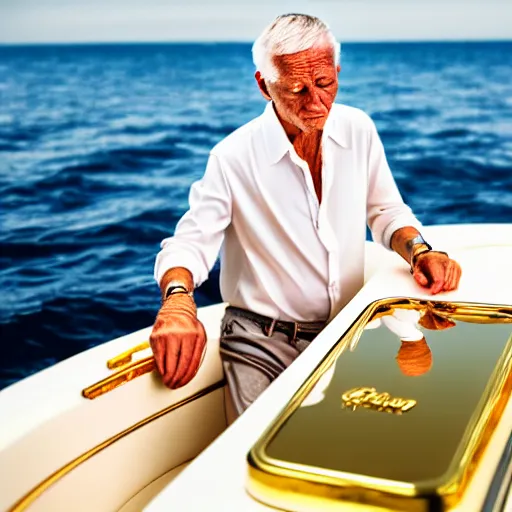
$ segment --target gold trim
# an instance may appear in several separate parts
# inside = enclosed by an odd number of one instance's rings
[[[17,502],[8,512],[20,512],[24,510],[40,496],[44,492],[64,476],[83,463],[95,455],[124,437],[132,433],[142,427],[176,409],[205,396],[224,387],[225,383],[224,379],[207,387],[193,395],[183,400],[157,412],[122,431],[84,453],[71,461],[53,473],[41,482]]]
[[[430,497],[417,495],[420,489],[409,483],[315,467],[315,472],[300,464],[277,460],[267,455],[266,450],[269,443],[316,384],[321,376],[336,360],[344,350],[355,348],[367,323],[388,313],[396,307],[403,309],[426,309],[430,316],[483,323],[512,323],[512,307],[507,305],[446,303],[405,298],[389,298],[373,302],[365,309],[309,376],[280,414],[261,436],[248,454],[248,472],[247,489],[252,496],[264,503],[283,508],[289,508],[292,503],[297,511],[320,506],[326,510],[335,510],[341,500],[353,501],[363,504],[379,504],[379,506],[402,510],[428,510]],[[505,395],[509,396],[512,389],[512,340],[511,336],[497,364],[482,398],[480,411],[471,429],[467,429],[447,473],[451,478],[437,484],[437,496],[449,506],[453,506],[462,496],[492,434],[493,427],[499,420],[506,404]]]
[[[155,363],[153,355],[146,357],[137,361],[133,361],[133,354],[143,351],[151,347],[149,342],[145,341],[135,346],[108,360],[106,364],[108,369],[117,370],[116,372],[101,380],[82,390],[82,396],[91,400],[109,392],[125,383],[145,374],[149,373],[155,369]]]
[[[117,369],[127,364],[132,362],[133,357],[132,356],[136,353],[147,349],[150,347],[149,342],[146,341],[122,353],[107,361],[107,368],[112,369]]]
[[[94,399],[104,394],[109,392],[127,382],[154,370],[155,366],[155,361],[153,356],[149,356],[145,358],[127,365],[120,370],[96,383],[82,390],[82,395],[88,399]]]

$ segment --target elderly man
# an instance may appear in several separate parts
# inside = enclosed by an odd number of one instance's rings
[[[235,131],[212,149],[203,179],[191,186],[189,210],[179,222],[173,237],[164,240],[156,260],[155,276],[160,285],[163,301],[150,338],[158,369],[167,387],[176,388],[187,384],[198,370],[205,346],[205,330],[197,318],[192,292],[207,278],[221,248],[221,294],[228,305],[222,325],[221,353],[235,416],[241,413],[307,346],[363,285],[366,224],[370,227],[374,239],[409,262],[414,279],[433,294],[457,288],[461,272],[459,265],[444,253],[432,250],[419,233],[421,225],[403,202],[391,174],[379,136],[371,119],[358,109],[334,103],[338,88],[339,46],[328,27],[316,17],[297,14],[279,16],[253,44],[257,86],[268,103],[263,114]]]

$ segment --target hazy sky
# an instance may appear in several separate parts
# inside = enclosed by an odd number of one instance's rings
[[[433,40],[512,39],[512,1],[508,0],[0,0],[0,43],[35,42],[149,41],[223,41],[227,40],[252,41],[276,15],[288,12],[302,12],[319,16],[327,22],[341,41]]]

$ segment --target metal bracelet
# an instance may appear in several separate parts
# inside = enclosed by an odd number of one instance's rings
[[[187,294],[192,297],[192,292],[189,292],[185,286],[180,284],[181,285],[177,285],[171,286],[167,289],[164,299],[165,300],[167,300],[171,295],[178,294]]]

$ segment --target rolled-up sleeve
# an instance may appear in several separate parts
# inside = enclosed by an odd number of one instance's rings
[[[154,275],[158,283],[169,269],[175,267],[186,267],[192,274],[196,288],[205,281],[218,255],[224,236],[225,230],[231,222],[232,200],[229,186],[218,155],[210,154],[206,169],[203,178],[192,185],[189,196],[189,209],[177,224],[174,235],[163,240],[155,262]]]
[[[420,230],[422,225],[416,218],[409,207],[404,203],[397,187],[386,159],[384,148],[372,121],[369,136],[368,186],[367,205],[367,222],[372,234],[373,240],[390,250],[391,235],[397,230],[408,225]]]

